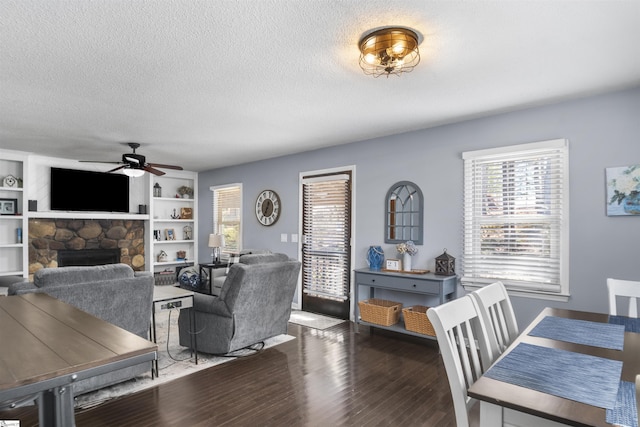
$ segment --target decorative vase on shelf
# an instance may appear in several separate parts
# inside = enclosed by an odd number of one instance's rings
[[[411,271],[412,269],[412,256],[408,253],[404,253],[403,256],[403,261],[402,266],[404,271]]]
[[[367,255],[367,262],[370,270],[380,270],[384,261],[384,253],[380,246],[370,246]]]
[[[631,191],[630,195],[626,196],[623,202],[623,208],[626,213],[632,215],[636,215],[640,214],[640,192],[636,191]]]

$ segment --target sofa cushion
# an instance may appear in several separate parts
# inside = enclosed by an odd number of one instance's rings
[[[83,266],[59,268],[44,268],[39,270],[34,273],[33,283],[38,287],[55,286],[62,284],[74,284],[92,282],[103,280],[110,280],[134,277],[134,273],[132,268],[125,264],[108,264],[110,265],[92,266]]]

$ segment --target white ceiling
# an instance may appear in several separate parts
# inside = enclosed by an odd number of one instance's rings
[[[0,148],[28,151],[61,158],[119,161],[128,140],[143,144],[138,153],[146,155],[149,162],[175,164],[198,171],[435,126],[441,124],[633,86],[640,85],[640,1],[542,1],[249,0],[245,1],[167,0],[0,0]],[[409,26],[422,34],[421,62],[412,73],[375,79],[359,70],[357,42],[369,29],[391,25]]]

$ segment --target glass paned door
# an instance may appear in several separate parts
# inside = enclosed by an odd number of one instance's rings
[[[302,278],[302,304],[303,310],[324,314],[345,319],[349,319],[351,216],[351,171],[332,174],[308,176],[302,178],[303,196],[303,225],[302,248],[303,269]]]

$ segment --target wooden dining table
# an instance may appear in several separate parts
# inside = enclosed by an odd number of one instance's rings
[[[149,341],[43,293],[0,297],[0,407],[7,408],[22,402],[35,401],[39,407],[39,426],[70,427],[75,425],[73,384],[78,381],[131,366],[155,360],[157,356],[157,345]]]
[[[468,389],[468,395],[480,401],[480,425],[484,427],[502,425],[502,408],[508,408],[569,425],[582,426],[612,427],[606,420],[606,409],[597,406],[550,394],[490,377],[489,370]],[[492,368],[522,344],[529,344],[542,347],[545,352],[549,349],[557,349],[621,362],[622,366],[619,381],[635,382],[635,376],[640,374],[640,333],[632,332],[624,332],[624,339],[621,349],[605,348],[531,335],[532,330],[549,316],[565,319],[572,319],[609,324],[610,316],[606,314],[551,308],[545,308],[518,337],[492,366]],[[588,382],[592,380],[586,372],[582,381]],[[553,358],[543,361],[548,364],[554,364]]]

